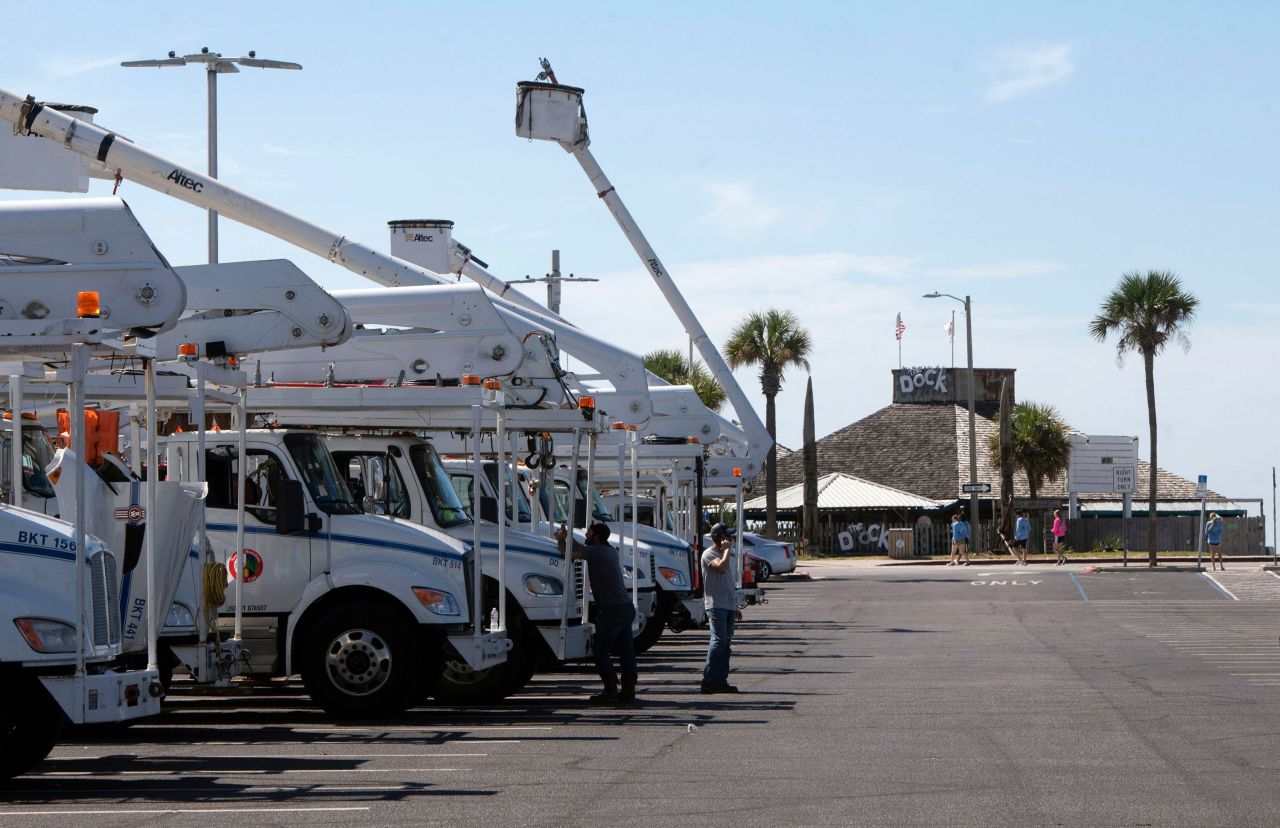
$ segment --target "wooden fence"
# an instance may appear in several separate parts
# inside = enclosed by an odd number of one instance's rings
[[[883,524],[852,524],[823,520],[819,524],[818,555],[888,555],[887,530],[899,528],[912,528],[916,556],[941,555],[949,553],[949,525],[943,521],[890,522]],[[1070,521],[1066,546],[1076,552],[1120,548],[1126,543],[1131,552],[1147,552],[1147,522],[1145,517],[1088,517]],[[1230,555],[1259,555],[1265,551],[1266,525],[1264,517],[1224,518],[1222,553]],[[1157,548],[1163,552],[1194,551],[1203,526],[1198,517],[1164,516],[1157,520]],[[1028,547],[1032,554],[1051,551],[1052,512],[1030,514],[1032,532]],[[975,528],[973,550],[1003,549],[990,522]],[[781,520],[778,525],[778,539],[799,543],[799,523]]]

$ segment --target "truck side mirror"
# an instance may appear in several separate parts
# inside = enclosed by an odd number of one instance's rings
[[[587,505],[585,500],[579,499],[575,501],[574,516],[574,527],[586,529],[587,525]]]
[[[275,492],[276,510],[276,522],[275,526],[277,534],[287,535],[302,532],[306,527],[305,503],[301,481],[293,480],[281,480],[277,483]]]
[[[480,501],[480,519],[486,521],[496,523],[498,522],[498,511],[496,498],[484,496],[482,495]]]

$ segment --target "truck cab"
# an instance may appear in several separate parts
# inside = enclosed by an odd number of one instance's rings
[[[581,578],[567,574],[563,555],[551,540],[508,528],[504,532],[507,607],[506,628],[513,647],[504,665],[477,672],[460,660],[449,660],[432,692],[435,697],[444,702],[497,701],[524,687],[543,657],[559,661],[583,659],[590,655],[591,626],[582,624],[580,610]],[[389,515],[436,529],[464,542],[470,542],[477,532],[469,510],[473,501],[462,499],[430,441],[414,435],[330,434],[324,437],[339,471],[365,512]],[[482,616],[491,614],[497,607],[499,567],[499,542],[495,501],[485,493],[481,509],[494,508],[479,525],[485,600]],[[562,634],[566,579],[574,590],[568,599],[567,624]]]
[[[468,633],[470,546],[443,533],[397,517],[365,514],[350,492],[320,435],[310,430],[248,430],[244,455],[245,549],[237,549],[237,482],[241,460],[235,433],[206,433],[205,472],[209,488],[206,504],[206,535],[215,560],[228,566],[227,603],[219,610],[221,624],[227,627],[236,608],[235,581],[238,575],[245,647],[249,650],[248,671],[256,676],[279,677],[300,674],[312,698],[329,713],[341,716],[390,715],[418,701],[439,675],[447,659],[460,657],[478,669],[503,662],[508,645],[505,638]],[[170,476],[197,479],[197,434],[183,433],[166,437],[165,450]]]

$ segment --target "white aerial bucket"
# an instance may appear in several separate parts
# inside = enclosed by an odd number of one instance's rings
[[[583,89],[574,87],[538,82],[519,82],[517,88],[516,133],[524,138],[556,141],[568,147],[589,144],[585,111],[582,106]]]
[[[421,220],[400,220],[387,222],[391,232],[390,252],[393,256],[438,274],[449,274],[452,270],[450,263],[450,254],[452,221],[425,219]]]
[[[9,128],[0,128],[0,188],[84,193],[88,191],[90,178],[90,160],[39,136],[15,135]],[[93,122],[93,116],[98,110],[92,107],[50,103],[44,105],[82,121]]]

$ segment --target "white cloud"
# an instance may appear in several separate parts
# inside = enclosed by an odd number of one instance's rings
[[[727,235],[741,235],[763,231],[775,225],[783,216],[782,210],[755,194],[749,185],[735,182],[714,182],[704,186],[712,200],[711,209],[698,220],[699,224],[712,227]]]
[[[56,56],[43,61],[41,65],[45,71],[57,78],[66,78],[109,67],[118,67],[121,62],[130,58],[120,55],[91,59],[74,59],[61,56]]]
[[[1058,83],[1070,76],[1075,70],[1071,46],[1067,44],[1048,44],[1037,46],[1005,47],[991,54],[984,67],[992,79],[986,91],[986,101],[993,103],[1003,103]]]

